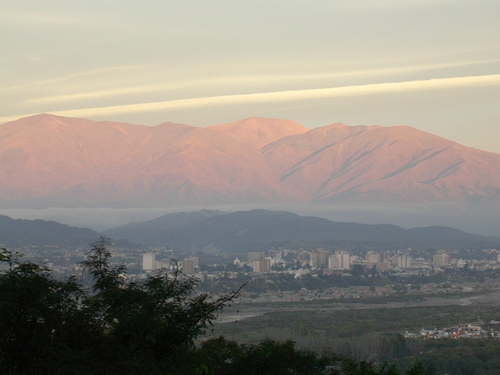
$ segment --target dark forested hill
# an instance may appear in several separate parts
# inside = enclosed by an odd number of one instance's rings
[[[13,219],[7,216],[0,215],[0,244],[10,247],[21,245],[58,245],[71,244],[73,245],[86,243],[96,239],[100,234],[90,229],[73,227],[53,221]]]
[[[154,220],[138,223],[132,223],[111,229],[103,233],[115,239],[124,239],[146,245],[175,247],[200,250],[208,246],[213,246],[222,252],[231,253],[239,253],[254,250],[265,250],[272,246],[285,245],[295,242],[329,242],[369,244],[385,247],[398,246],[421,246],[445,248],[456,248],[500,244],[500,240],[467,233],[449,227],[430,227],[407,230],[394,225],[372,225],[353,223],[336,222],[321,218],[302,216],[293,213],[282,211],[253,210],[229,213],[203,210],[197,212],[168,214]]]

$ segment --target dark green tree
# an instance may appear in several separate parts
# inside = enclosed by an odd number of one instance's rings
[[[180,366],[175,374],[232,375],[286,375],[290,374],[303,375],[399,375],[407,374],[418,375],[431,375],[435,373],[430,368],[417,363],[403,374],[395,365],[383,364],[379,365],[373,362],[361,361],[327,352],[322,354],[306,350],[298,349],[293,341],[279,342],[268,339],[253,345],[241,344],[227,340],[223,337],[218,337],[205,342],[191,354],[193,356],[190,361],[186,361],[184,366]]]
[[[185,352],[191,349],[198,334],[216,318],[218,312],[237,295],[238,291],[220,296],[195,293],[197,279],[185,277],[178,271],[171,273],[162,271],[142,282],[127,282],[126,268],[122,265],[112,267],[109,262],[111,255],[108,249],[109,239],[102,237],[91,245],[90,254],[81,265],[82,270],[90,275],[93,281],[90,290],[84,289],[72,278],[65,281],[56,281],[46,267],[26,262],[20,262],[17,255],[3,249],[0,260],[9,263],[9,269],[0,275],[0,369],[7,374],[77,374],[81,373],[102,374],[165,374]]]
[[[61,353],[57,350],[65,345],[64,338],[68,329],[68,322],[73,321],[73,316],[79,308],[79,302],[84,293],[73,277],[63,282],[55,280],[46,267],[27,262],[19,263],[19,254],[14,254],[1,248],[0,261],[9,263],[9,270],[0,275],[0,369],[7,374],[55,373],[54,367]]]

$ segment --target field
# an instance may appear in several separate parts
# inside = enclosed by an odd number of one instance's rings
[[[233,339],[239,342],[254,343],[266,338],[281,340],[292,339],[300,347],[320,351],[326,348],[342,352],[347,342],[363,341],[365,343],[382,334],[404,334],[406,330],[416,332],[423,328],[440,328],[454,326],[461,322],[500,320],[500,292],[474,295],[466,294],[450,296],[376,298],[363,300],[351,300],[347,302],[331,301],[320,301],[273,303],[237,304],[226,310],[215,325],[208,330],[207,336],[225,335],[229,339]]]

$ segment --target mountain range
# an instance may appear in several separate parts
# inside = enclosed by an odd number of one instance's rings
[[[394,225],[372,225],[333,221],[317,217],[298,215],[290,212],[254,209],[256,210],[229,212],[217,210],[205,210],[171,213],[152,220],[130,223],[106,230],[102,234],[111,238],[120,246],[130,246],[134,248],[144,246],[165,247],[183,250],[198,251],[206,250],[234,254],[243,254],[248,251],[266,251],[273,247],[280,246],[306,248],[322,247],[351,249],[401,249],[410,247],[421,249],[479,249],[500,247],[500,237],[491,237],[468,233],[448,227],[435,226],[407,229]],[[87,246],[101,235],[93,230],[65,225],[55,221],[14,219],[0,214],[0,247],[16,248],[20,246],[46,245],[71,246]]]
[[[327,205],[343,202],[476,202],[500,206],[500,155],[463,146],[453,142],[409,127],[349,126],[338,123],[310,130],[290,120],[251,118],[231,123],[201,128],[182,124],[166,123],[153,127],[112,122],[102,122],[40,114],[0,125],[0,205],[20,205],[122,207],[166,207],[178,205],[203,205],[276,202],[282,203],[305,202]]]
[[[150,246],[163,246],[196,251],[209,249],[234,254],[243,254],[248,251],[266,251],[274,246],[333,246],[353,249],[357,248],[398,249],[413,247],[424,249],[437,248],[445,249],[482,248],[500,246],[500,238],[486,237],[461,231],[453,228],[437,226],[405,229],[395,225],[372,225],[331,221],[323,218],[304,216],[284,211],[256,210],[234,212],[230,213],[217,210],[202,210],[200,211],[171,213],[149,221],[128,224],[107,230],[104,234],[114,239],[121,239]]]

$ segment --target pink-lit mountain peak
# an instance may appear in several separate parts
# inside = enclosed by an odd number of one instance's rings
[[[292,136],[269,145],[263,149],[265,157],[281,175],[281,181],[291,187],[303,192],[307,191],[313,200],[337,200],[404,201],[411,202],[453,200],[459,200],[474,196],[479,197],[495,196],[500,190],[500,168],[496,163],[500,162],[500,155],[484,152],[463,146],[451,141],[405,126],[390,127],[370,126],[347,127],[337,124],[311,130],[302,137]]]
[[[338,156],[351,152],[361,153],[377,149],[391,150],[390,154],[397,153],[411,153],[417,150],[428,150],[459,146],[464,150],[464,146],[460,146],[454,142],[416,129],[408,126],[395,126],[389,127],[356,125],[358,126],[348,126],[342,123],[336,123],[326,126],[315,128],[304,134],[294,135],[279,140],[264,147],[261,151],[266,155],[277,152],[278,154],[291,153],[285,157],[293,164],[298,160],[325,152],[333,152]]]
[[[203,128],[182,124],[165,123],[152,127],[111,122],[98,122],[43,114],[0,125],[0,199],[11,201],[47,201],[65,204],[69,202],[135,205],[206,204],[219,203],[297,201],[396,201],[411,202],[457,200],[486,200],[500,197],[500,155],[472,149],[410,127],[350,126],[338,123],[310,130],[289,120],[254,118]]]
[[[270,143],[291,135],[307,133],[308,129],[301,125],[290,120],[274,119],[255,117],[225,124],[212,126],[209,128],[231,136],[239,141],[260,149],[262,147]]]

